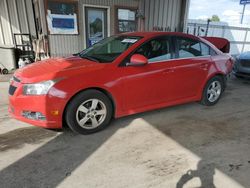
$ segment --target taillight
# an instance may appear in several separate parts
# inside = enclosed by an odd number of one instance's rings
[[[230,57],[229,61],[230,61],[232,65],[234,65],[236,60],[234,59],[236,58]]]
[[[235,64],[235,61],[233,57],[230,57],[228,61],[226,62],[226,66],[229,72],[231,72],[233,68],[234,62]]]

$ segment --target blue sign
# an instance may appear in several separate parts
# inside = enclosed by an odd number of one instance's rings
[[[70,29],[74,29],[74,19],[72,18],[53,18],[52,22],[52,26],[55,28]]]
[[[244,5],[245,4],[250,4],[250,0],[240,0],[240,4]]]

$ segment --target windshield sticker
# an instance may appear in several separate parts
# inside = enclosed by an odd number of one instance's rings
[[[138,39],[124,39],[120,42],[125,43],[134,43],[138,41]]]

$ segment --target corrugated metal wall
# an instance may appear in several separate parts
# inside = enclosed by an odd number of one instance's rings
[[[65,56],[74,53],[78,52],[84,49],[84,45],[85,43],[84,39],[85,31],[83,31],[83,4],[96,5],[105,6],[109,6],[110,8],[110,35],[114,34],[114,22],[115,12],[114,5],[126,6],[133,7],[138,7],[139,1],[137,0],[79,0],[78,8],[79,8],[78,14],[79,14],[78,20],[79,34],[80,35],[49,35],[50,52],[51,56]],[[44,32],[45,30],[47,34],[46,21],[47,20],[43,20],[42,26]],[[41,11],[41,17],[45,18],[45,11]],[[40,5],[41,9],[43,9],[44,5],[42,0]]]
[[[114,34],[114,22],[115,12],[114,5],[118,5],[132,7],[138,7],[142,13],[145,17],[144,22],[142,27],[140,23],[140,30],[149,31],[153,30],[155,26],[163,29],[161,30],[178,31],[182,31],[187,14],[189,0],[127,0],[79,0],[79,35],[49,35],[50,50],[51,56],[63,56],[78,52],[84,48],[85,41],[84,40],[85,31],[83,31],[83,4],[95,5],[110,6],[110,35]],[[45,18],[45,12],[41,9],[41,17]],[[43,29],[47,30],[46,26],[46,22],[44,19],[43,24]],[[42,4],[39,6],[43,9],[44,5]]]
[[[182,28],[186,19],[187,11],[187,4],[190,0],[79,0],[78,6],[78,15],[79,13],[78,21],[79,35],[48,35],[51,56],[64,56],[81,51],[85,45],[85,32],[83,26],[83,5],[89,5],[110,6],[110,34],[113,35],[115,27],[114,23],[115,13],[115,5],[139,8],[145,18],[139,20],[139,29],[143,31],[151,31],[157,28],[164,31],[182,31]],[[32,0],[0,0],[0,44],[13,44],[13,33],[30,33],[35,36],[36,34],[32,4]],[[47,35],[46,17],[44,7],[44,0],[33,0],[38,1],[39,7],[42,30],[43,33]]]
[[[145,16],[145,22],[144,24],[145,30],[150,31],[154,30],[169,31],[182,31],[184,26],[184,23],[186,19],[189,0],[146,0],[142,1],[143,5],[139,6],[144,10],[142,10]]]
[[[36,36],[36,32],[32,5],[32,0],[0,0],[0,45],[13,45],[14,43],[13,38],[13,34],[16,33],[29,33],[33,36]]]

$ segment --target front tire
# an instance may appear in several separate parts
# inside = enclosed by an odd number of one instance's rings
[[[203,91],[203,93],[201,103],[202,104],[206,106],[211,106],[216,104],[219,100],[224,90],[223,78],[220,76],[216,76],[214,77],[208,81]]]
[[[81,134],[89,134],[100,131],[101,130],[105,128],[109,123],[112,117],[113,109],[112,104],[109,98],[103,93],[97,90],[88,90],[82,92],[78,94],[71,100],[66,109],[65,114],[65,119],[68,125],[73,131],[78,133]]]

